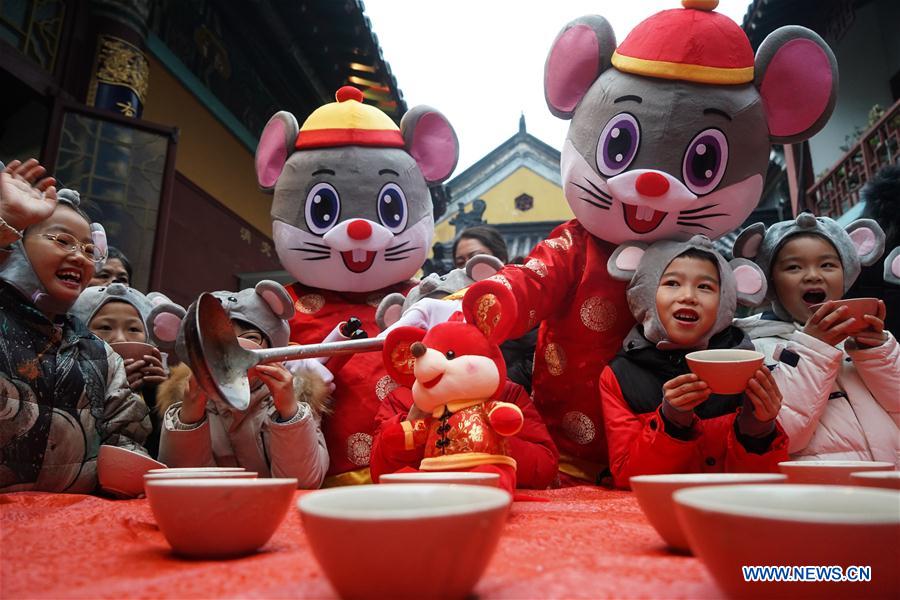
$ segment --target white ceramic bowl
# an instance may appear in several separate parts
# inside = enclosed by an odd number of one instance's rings
[[[500,477],[498,473],[442,471],[436,472],[415,472],[386,474],[379,477],[379,483],[434,483],[478,485],[498,487]]]
[[[152,481],[171,480],[200,479],[257,479],[257,473],[246,471],[199,471],[195,472],[185,471],[180,471],[173,469],[162,472],[152,473],[148,473],[144,475],[144,489],[146,490],[147,484]]]
[[[153,470],[148,471],[149,474],[183,472],[191,473],[214,472],[242,472],[247,470],[242,467],[173,467],[171,468],[151,469]]]
[[[151,480],[146,483],[147,498],[160,529],[175,552],[186,556],[212,558],[239,556],[253,552],[265,544],[285,517],[297,485],[297,478],[238,479],[207,478]]]
[[[104,490],[118,497],[125,498],[133,498],[143,494],[143,476],[150,470],[165,466],[165,465],[143,454],[120,447],[109,445],[100,445],[97,462],[97,471],[100,487]]]
[[[740,349],[713,349],[688,353],[685,357],[689,369],[708,385],[712,392],[718,394],[738,394],[745,391],[749,381],[763,364],[764,354],[755,351]]]
[[[868,597],[895,597],[900,589],[900,570],[897,565],[900,540],[900,494],[894,491],[856,487],[779,484],[768,485],[722,486],[680,490],[674,494],[677,512],[693,551],[703,562],[728,597],[822,597],[845,598]],[[871,567],[871,582],[798,581],[744,581],[742,566],[841,567],[862,566]]]
[[[894,470],[894,464],[887,462],[838,460],[807,460],[779,462],[779,469],[788,476],[790,483],[799,483],[841,485],[850,485],[850,473],[857,472]]]
[[[900,490],[900,471],[867,471],[865,472],[855,472],[850,474],[850,479],[852,485]]]
[[[346,598],[430,598],[435,597],[462,598],[471,592],[487,565],[497,545],[512,498],[505,490],[483,486],[435,484],[402,485],[385,484],[370,486],[356,486],[316,491],[302,497],[298,503],[305,531],[314,554],[327,577],[340,596]]]
[[[631,477],[629,481],[640,506],[648,520],[668,545],[673,549],[684,552],[690,552],[688,542],[675,513],[675,506],[672,497],[675,491],[684,488],[717,485],[742,484],[782,483],[788,479],[786,475],[775,473],[691,473],[683,474],[644,475]]]

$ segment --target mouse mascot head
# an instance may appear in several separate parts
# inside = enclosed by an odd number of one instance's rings
[[[275,193],[271,212],[275,245],[281,264],[304,286],[344,292],[371,292],[408,279],[420,268],[431,246],[434,223],[429,185],[441,182],[451,174],[458,159],[458,142],[453,128],[440,113],[426,106],[414,107],[403,116],[399,129],[384,112],[363,103],[363,93],[349,85],[338,90],[335,101],[314,111],[299,128],[293,115],[283,111],[273,116],[264,129],[256,152],[256,170],[261,189]]]
[[[835,58],[823,40],[810,30],[796,26],[780,27],[765,39],[754,56],[747,36],[734,21],[714,11],[717,0],[682,0],[683,8],[662,11],[643,21],[617,46],[612,28],[602,16],[585,16],[569,23],[556,38],[545,65],[545,97],[552,114],[572,121],[562,151],[561,166],[565,197],[580,223],[595,236],[616,245],[627,241],[686,240],[697,233],[716,238],[740,226],[758,204],[763,188],[771,145],[805,141],[822,128],[832,112],[839,82]]]

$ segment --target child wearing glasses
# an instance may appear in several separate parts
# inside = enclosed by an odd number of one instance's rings
[[[151,428],[147,406],[129,387],[122,359],[67,312],[93,276],[96,264],[105,259],[105,237],[101,226],[92,223],[79,206],[79,194],[70,190],[56,191],[53,178],[45,177],[45,169],[34,158],[23,163],[15,161],[0,171],[0,391],[0,492],[36,490],[90,494],[97,487],[96,460],[100,444],[112,444],[139,451]]]

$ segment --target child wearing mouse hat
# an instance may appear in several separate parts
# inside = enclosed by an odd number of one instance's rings
[[[733,255],[754,260],[768,276],[771,312],[738,320],[736,324],[746,331],[759,351],[769,359],[785,349],[800,356],[796,369],[775,369],[774,374],[785,400],[778,419],[789,436],[791,457],[804,460],[823,459],[896,461],[900,445],[900,393],[900,348],[895,337],[884,329],[885,306],[883,300],[874,301],[871,313],[853,317],[849,307],[838,302],[858,277],[862,266],[877,262],[884,249],[884,235],[880,226],[870,219],[859,219],[843,227],[830,218],[804,213],[794,219],[780,222],[768,228],[759,222],[744,230],[735,241]]]

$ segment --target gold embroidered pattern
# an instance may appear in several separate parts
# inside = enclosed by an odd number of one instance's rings
[[[380,401],[384,401],[389,393],[400,386],[388,375],[381,377],[376,384],[375,389],[376,395]]]
[[[500,314],[499,310],[495,311],[492,310],[498,303],[497,297],[492,294],[487,294],[478,299],[476,311],[477,326],[486,337],[490,337],[495,329],[500,320]]]
[[[346,443],[347,457],[352,463],[358,466],[366,466],[369,464],[372,441],[373,439],[371,435],[361,433],[355,433],[349,436]]]
[[[501,284],[508,289],[512,291],[512,286],[506,277],[502,275],[493,275],[486,280],[491,281],[495,281]]]
[[[596,435],[596,429],[594,424],[588,416],[581,412],[573,411],[565,414],[562,420],[562,427],[565,434],[569,439],[581,445],[586,445],[593,441]]]
[[[533,328],[536,324],[536,310],[532,309],[528,311],[528,329]]]
[[[415,362],[415,357],[411,354],[410,345],[402,344],[393,349],[390,356],[390,361],[394,368],[401,372],[410,374],[413,373]]]
[[[559,376],[565,371],[567,360],[565,352],[563,348],[560,344],[553,343],[549,343],[544,350],[544,358],[547,365],[548,372],[553,376]]]
[[[545,244],[552,249],[565,252],[570,249],[572,245],[571,240],[571,236],[567,237],[558,237],[546,240]]]
[[[295,310],[304,314],[315,314],[325,306],[325,300],[323,296],[319,294],[307,294],[300,297],[295,303]]]
[[[580,311],[580,316],[583,323],[588,329],[597,332],[603,332],[609,330],[615,325],[617,318],[617,313],[615,305],[609,300],[598,297],[589,297],[582,305]]]
[[[548,269],[544,262],[538,259],[530,259],[525,263],[525,268],[530,270],[537,274],[539,278],[543,278],[547,276],[548,272]]]

